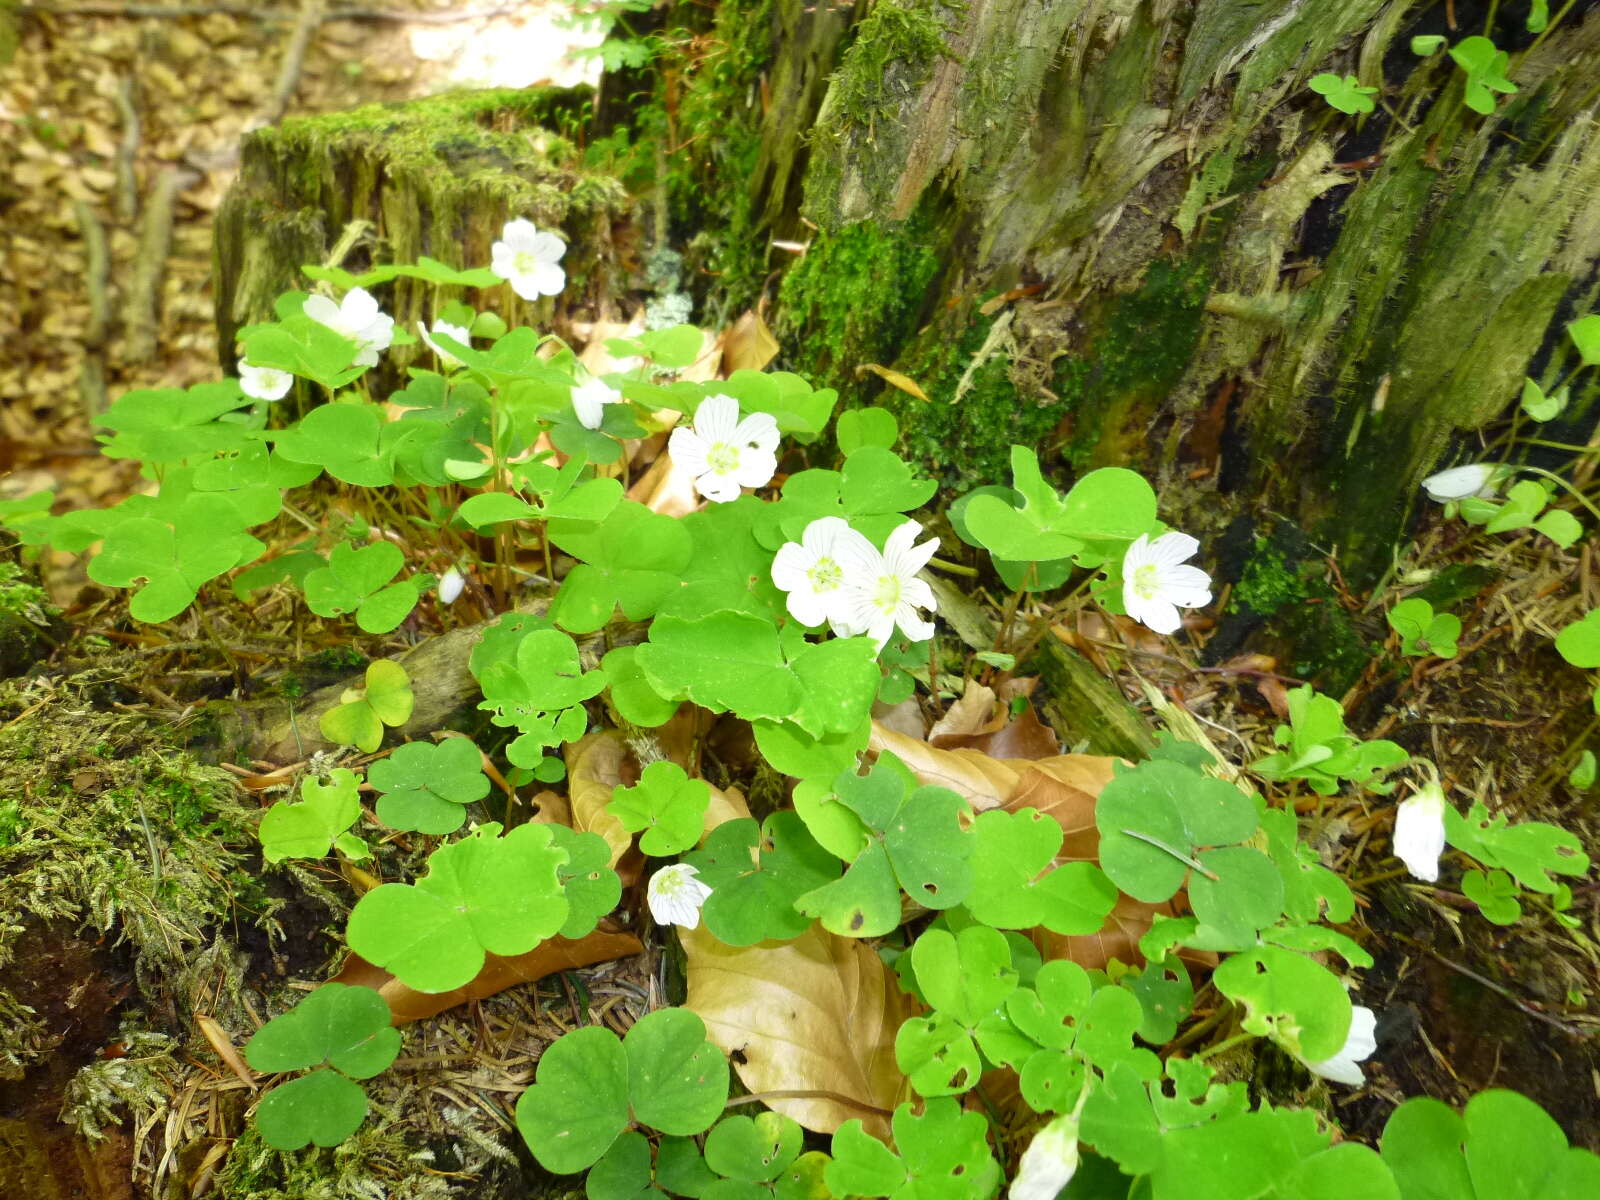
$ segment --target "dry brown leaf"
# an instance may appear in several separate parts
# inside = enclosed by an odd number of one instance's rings
[[[548,789],[541,791],[527,801],[531,809],[529,821],[533,823],[556,824],[572,827],[572,815],[570,803],[566,797]]]
[[[874,752],[892,752],[906,764],[922,784],[947,787],[961,794],[979,812],[998,807],[1017,785],[1021,773],[1011,766],[978,751],[940,749],[874,722],[868,746]]]
[[[876,701],[873,706],[871,717],[886,728],[918,740],[924,738],[928,731],[928,725],[918,701],[913,696],[892,706]]]
[[[997,700],[995,692],[975,679],[968,679],[962,696],[954,702],[928,732],[929,743],[943,745],[939,739],[950,737],[965,737],[991,731],[1004,725],[1004,716],[996,714]]]
[[[754,310],[747,310],[722,336],[721,343],[724,370],[728,373],[741,369],[760,371],[777,356],[780,347],[761,315]]]
[[[631,762],[629,751],[621,735],[614,731],[603,731],[590,734],[567,747],[564,753],[569,779],[569,798],[573,828],[580,832],[592,832],[600,835],[611,849],[610,865],[614,867],[632,845],[632,837],[606,808],[616,787],[627,785],[637,780],[623,780],[623,764]]]
[[[485,964],[472,982],[446,993],[423,993],[412,989],[381,968],[351,953],[340,972],[329,982],[368,987],[378,992],[389,1006],[396,1026],[431,1016],[467,1001],[486,998],[521,983],[532,982],[551,974],[621,958],[642,951],[642,945],[635,935],[602,921],[601,926],[581,939],[550,938],[526,954],[506,958],[488,953]]]
[[[873,363],[860,364],[856,369],[856,377],[860,379],[865,371],[876,375],[892,386],[924,402],[928,402],[929,398],[920,386],[908,376],[898,371]]]
[[[907,1083],[894,1061],[894,1034],[916,1007],[874,951],[860,940],[838,937],[815,925],[795,941],[736,948],[723,945],[703,929],[681,931],[687,962],[687,1006],[704,1020],[711,1040],[729,1055],[742,1082],[752,1093],[798,1090],[834,1093],[838,1098],[774,1098],[768,1105],[816,1132],[831,1133],[847,1120],[859,1119],[874,1136],[888,1136],[888,1115],[906,1094]]]
[[[1002,707],[1001,725],[965,735],[949,734],[929,738],[930,742],[938,748],[976,750],[1005,761],[1036,760],[1060,755],[1060,742],[1054,731],[1040,721],[1031,705],[1026,705],[1019,714],[1007,721],[1008,708]]]

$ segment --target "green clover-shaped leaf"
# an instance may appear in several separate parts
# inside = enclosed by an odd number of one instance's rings
[[[841,453],[847,457],[864,448],[871,447],[893,448],[899,436],[899,424],[893,413],[884,408],[865,407],[845,411],[839,414],[835,424],[835,435]]]
[[[1171,897],[1182,885],[1194,861],[1196,847],[1234,844],[1250,836],[1258,826],[1254,804],[1235,787],[1175,762],[1152,759],[1114,777],[1103,790],[1096,805],[1096,823],[1101,835],[1099,851],[1101,866],[1118,888],[1147,903],[1158,903]]]
[[[719,941],[731,946],[745,946],[768,940],[789,940],[802,934],[812,921],[794,907],[797,898],[840,877],[840,860],[817,844],[799,815],[790,810],[772,814],[758,827],[754,819],[742,818],[724,822],[711,831],[703,847],[684,858],[699,871],[698,879],[713,890],[701,912],[707,928]]]
[[[645,1015],[621,1038],[601,1026],[589,1026],[566,1034],[543,1051],[533,1084],[517,1102],[517,1125],[541,1166],[558,1174],[584,1170],[602,1158],[632,1119],[666,1133],[685,1136],[705,1131],[721,1115],[727,1100],[729,1070],[722,1052],[706,1039],[704,1023],[690,1010],[669,1007]]]
[[[1349,1030],[1352,1006],[1342,982],[1324,967],[1303,954],[1275,946],[1260,946],[1224,959],[1212,978],[1221,993],[1246,1007],[1243,1028],[1252,1033],[1268,1037],[1305,1061],[1320,1062],[1331,1058],[1341,1050]]]
[[[355,611],[358,625],[368,633],[390,633],[410,613],[420,594],[431,582],[431,576],[421,576],[385,587],[405,562],[402,551],[390,541],[379,541],[360,548],[350,543],[342,543],[334,547],[326,567],[311,571],[305,578],[307,606],[318,615],[332,617]]]
[[[422,742],[403,745],[368,769],[367,779],[380,793],[375,810],[380,821],[393,829],[439,835],[455,832],[465,821],[465,806],[481,800],[489,793],[489,780],[483,772],[481,752],[469,739],[449,738],[437,744]]]
[[[322,858],[361,815],[356,775],[346,768],[334,768],[326,783],[308,776],[301,784],[302,801],[297,802],[279,801],[263,815],[258,832],[263,848],[263,857],[269,862],[279,862],[286,858]]]
[[[908,770],[891,754],[884,754],[865,777],[848,769],[834,781],[837,800],[858,815],[869,834],[869,841],[843,876],[796,899],[798,910],[821,919],[825,929],[849,937],[882,936],[899,923],[899,889],[929,909],[942,910],[962,903],[972,887],[971,839],[959,822],[968,805],[957,793],[938,787],[912,788]]]
[[[256,1110],[256,1124],[263,1140],[273,1148],[284,1151],[298,1150],[309,1143],[322,1147],[336,1146],[358,1130],[367,1113],[367,1097],[361,1086],[335,1071],[320,1069],[280,1084],[264,1097]]]
[[[644,854],[655,857],[672,857],[693,846],[700,838],[710,795],[709,786],[702,780],[689,778],[680,766],[662,759],[646,766],[636,786],[616,789],[606,809],[630,833],[643,833],[639,847]]]
[[[1322,73],[1310,78],[1309,85],[1310,89],[1323,96],[1329,105],[1339,111],[1349,114],[1371,113],[1375,110],[1376,105],[1373,99],[1379,89],[1372,87],[1363,87],[1355,75],[1340,76],[1334,73]]]
[[[392,1026],[392,1014],[383,998],[370,988],[328,983],[306,995],[294,1008],[267,1022],[253,1035],[245,1050],[246,1061],[257,1071],[273,1073],[328,1065],[355,1079],[366,1079],[388,1068],[399,1051],[402,1036]]]
[[[896,1108],[891,1124],[896,1152],[864,1131],[859,1120],[848,1121],[835,1133],[832,1145],[833,1160],[825,1167],[825,1183],[834,1196],[889,1197],[893,1200],[919,1200],[928,1196],[945,1200],[986,1200],[998,1187],[1002,1176],[988,1144],[986,1122],[981,1114],[963,1111],[954,1099],[942,1098],[928,1100],[918,1116],[907,1103]]]
[[[1078,861],[1050,869],[1065,837],[1059,823],[1030,808],[1013,813],[996,809],[980,814],[973,826],[973,887],[964,904],[980,922],[1002,929],[1028,929],[1039,925],[1066,936],[1098,933],[1117,898],[1117,889],[1097,865]]]
[[[324,737],[335,743],[355,746],[367,753],[375,752],[381,744],[384,726],[399,727],[410,719],[414,704],[409,677],[399,664],[389,660],[378,660],[367,667],[364,689],[346,689],[339,705],[325,712],[319,720],[319,729]]]
[[[705,1162],[712,1170],[726,1177],[750,1183],[769,1183],[783,1173],[798,1157],[802,1147],[803,1132],[796,1120],[776,1112],[766,1111],[753,1118],[740,1115],[725,1117],[706,1135]]]
[[[636,662],[659,695],[684,695],[699,705],[718,711],[730,711],[746,719],[786,720],[799,709],[804,697],[799,680],[784,659],[777,628],[770,620],[747,613],[721,611],[693,620],[664,616],[651,623],[650,640],[638,648]]]
[[[592,932],[602,918],[616,907],[621,895],[621,879],[610,866],[611,848],[600,835],[589,832],[577,832],[564,825],[551,824],[555,846],[567,853],[567,861],[559,866],[557,874],[569,907],[568,919],[558,933],[565,938],[578,939]]]
[[[680,521],[655,513],[639,503],[624,499],[602,522],[555,520],[547,526],[551,542],[580,561],[565,579],[550,612],[551,619],[572,633],[592,633],[608,623],[618,606],[629,620],[648,619],[668,592],[677,587],[691,554],[691,537]]]
[[[526,823],[499,838],[497,825],[484,826],[462,840],[440,847],[428,859],[428,873],[412,885],[384,884],[361,897],[350,917],[346,936],[352,949],[373,964],[383,967],[409,986],[423,992],[445,992],[470,982],[483,966],[487,952],[506,957],[524,954],[563,928],[570,911],[557,871],[568,859],[548,825]]]

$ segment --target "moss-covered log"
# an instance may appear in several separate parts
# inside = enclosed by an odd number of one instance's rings
[[[568,137],[587,117],[589,92],[580,90],[461,92],[401,105],[372,106],[350,112],[302,117],[259,130],[245,138],[240,177],[218,212],[215,243],[216,304],[220,358],[231,369],[235,335],[246,323],[271,318],[273,301],[284,290],[309,286],[299,266],[324,261],[350,230],[355,235],[342,264],[358,272],[371,263],[414,262],[423,254],[457,266],[487,266],[492,245],[507,218],[524,217],[564,233],[572,248],[563,263],[574,282],[562,303],[608,287],[616,265],[611,254],[610,223],[629,204],[624,189],[611,176],[583,171],[577,145]],[[385,308],[408,330],[451,290],[401,278],[385,298]],[[523,302],[506,289],[497,291],[492,304],[510,324],[549,319],[552,301]],[[398,347],[386,359],[386,369],[403,370],[418,348]]]

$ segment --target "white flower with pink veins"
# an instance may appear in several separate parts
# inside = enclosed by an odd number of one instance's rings
[[[723,393],[705,397],[695,412],[691,429],[680,426],[673,430],[667,447],[673,461],[692,476],[695,488],[703,496],[718,503],[736,500],[744,487],[756,488],[768,483],[777,469],[775,450],[780,437],[775,419],[768,413],[755,413],[740,419],[738,400]]]
[[[1203,606],[1211,601],[1210,577],[1197,567],[1182,565],[1199,550],[1199,542],[1191,536],[1177,532],[1169,532],[1151,542],[1147,535],[1140,535],[1127,550],[1123,563],[1123,599],[1127,614],[1158,633],[1169,634],[1176,632],[1182,624],[1178,608]]]
[[[851,605],[845,561],[868,562],[877,552],[863,535],[851,528],[843,518],[827,517],[812,521],[805,528],[800,542],[788,542],[775,555],[771,571],[774,584],[787,593],[786,603],[789,614],[804,626],[815,627],[827,624],[840,636],[851,636]]]
[[[700,909],[713,890],[698,880],[698,869],[691,865],[679,863],[662,867],[653,874],[647,887],[646,899],[653,918],[660,925],[672,924],[691,929],[697,928],[700,920]]]
[[[913,545],[922,527],[915,521],[906,521],[888,536],[881,554],[867,541],[842,543],[837,549],[845,574],[846,607],[839,632],[872,637],[882,649],[898,627],[911,642],[931,639],[936,626],[916,613],[918,608],[934,611],[938,605],[928,582],[917,577],[939,547],[936,537]]]

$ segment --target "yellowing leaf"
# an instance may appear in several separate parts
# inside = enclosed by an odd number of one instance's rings
[[[929,398],[920,386],[908,376],[898,371],[872,363],[864,363],[855,368],[858,379],[866,372],[877,375],[890,385],[924,402],[929,402]]]
[[[768,1105],[816,1132],[831,1133],[847,1120],[860,1118],[869,1133],[886,1138],[889,1114],[907,1094],[907,1084],[894,1059],[895,1031],[916,1008],[870,946],[858,940],[834,936],[815,925],[795,941],[728,948],[702,929],[680,931],[687,959],[688,1007],[704,1020],[710,1040],[730,1055],[740,1079],[751,1092],[810,1090],[834,1092],[850,1101],[822,1098],[774,1098]]]

